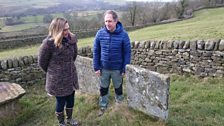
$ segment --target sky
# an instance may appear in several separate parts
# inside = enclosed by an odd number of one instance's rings
[[[146,1],[144,2],[149,1],[147,2],[155,1],[166,2],[170,2],[175,1],[177,0],[125,0],[128,1]]]

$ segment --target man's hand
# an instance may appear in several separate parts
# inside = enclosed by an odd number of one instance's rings
[[[96,71],[95,72],[96,76],[100,76],[101,74],[100,70]]]

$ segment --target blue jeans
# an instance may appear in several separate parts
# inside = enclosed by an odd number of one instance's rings
[[[123,81],[123,76],[121,75],[120,70],[107,70],[103,69],[101,70],[100,83],[100,98],[99,103],[100,107],[102,107],[106,108],[108,104],[109,93],[109,89],[111,78],[112,80],[115,91],[115,95],[116,93],[115,97],[116,101],[122,101],[123,99],[123,91],[122,87]]]
[[[56,112],[63,112],[64,110],[65,104],[66,106],[66,108],[73,108],[74,106],[74,99],[75,101],[74,97],[75,93],[74,91],[71,95],[65,96],[60,97],[56,96]]]

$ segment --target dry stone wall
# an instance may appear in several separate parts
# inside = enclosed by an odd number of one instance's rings
[[[208,76],[213,76],[224,77],[224,40],[206,40],[184,41],[154,41],[150,40],[148,41],[137,41],[131,43],[132,47],[132,59],[131,64],[139,66],[154,71],[167,74],[174,73],[183,74],[188,73],[201,76],[203,77]],[[10,59],[0,60],[0,81],[6,81],[18,83],[34,83],[44,77],[42,72],[36,64],[37,56],[26,56]],[[92,58],[92,47],[79,48],[78,52],[80,56],[88,57]],[[28,64],[31,67],[27,67]]]
[[[37,56],[26,56],[17,58],[10,59],[0,60],[0,82],[9,82],[21,84],[31,85],[36,83],[42,80],[44,80],[45,76],[45,75],[42,71],[37,64]]]
[[[224,77],[224,40],[218,39],[220,40],[199,40],[189,41],[181,40],[159,41],[150,40],[148,41],[137,41],[131,43],[132,49],[132,59],[131,64],[139,66],[154,71],[167,74],[172,73],[184,74],[188,73],[204,77],[207,76],[211,76]],[[87,57],[92,57],[92,48],[90,47],[79,48],[79,55]]]
[[[142,111],[151,116],[160,118],[166,120],[168,116],[168,98],[169,84],[169,80],[165,79],[167,83],[162,83],[164,82],[162,76],[158,73],[153,72],[149,72],[149,70],[132,66],[132,67],[128,68],[126,76],[127,80],[127,87],[128,91],[127,96],[129,99],[129,105],[135,109]],[[0,78],[0,82],[9,82],[27,85],[32,85],[37,84],[41,81],[43,84],[45,80],[45,73],[41,70],[37,64],[37,56],[26,56],[16,59],[1,60]],[[87,57],[78,56],[75,62],[78,73],[78,78],[80,85],[80,90],[87,93],[92,94],[99,94],[99,77],[95,76],[95,73],[92,67],[92,59]],[[143,99],[146,98],[143,106],[143,101],[138,102],[132,99]],[[140,71],[144,70],[146,72],[142,72],[131,70],[132,69],[139,69]],[[148,79],[144,80],[139,76],[147,76]],[[139,80],[138,82],[132,81],[130,80],[135,78]],[[151,108],[145,108],[144,104],[145,105],[151,105]],[[140,95],[133,96],[133,92]],[[155,90],[153,91],[147,89],[149,88]],[[150,74],[144,74],[148,72]],[[132,86],[134,85],[140,85],[138,86]],[[137,89],[131,89],[135,87]],[[135,101],[135,104],[131,103]]]
[[[205,77],[206,76],[224,76],[224,40],[206,40],[208,41],[200,40],[194,41],[150,41],[132,42],[132,64],[138,65],[142,67],[147,68],[154,71],[158,71],[160,73],[179,73],[177,74],[189,73]]]

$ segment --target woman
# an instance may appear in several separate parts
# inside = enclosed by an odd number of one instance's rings
[[[56,18],[52,20],[52,21],[49,27],[49,34],[43,41],[40,48],[39,52],[38,63],[41,68],[46,72],[46,90],[48,94],[56,97],[56,115],[60,126],[65,126],[64,115],[64,109],[65,107],[67,118],[67,123],[73,126],[77,126],[78,122],[72,118],[73,107],[74,105],[75,90],[79,90],[79,87],[76,69],[74,62],[77,56],[77,40],[75,36],[69,30],[69,25],[66,19],[62,18]]]

